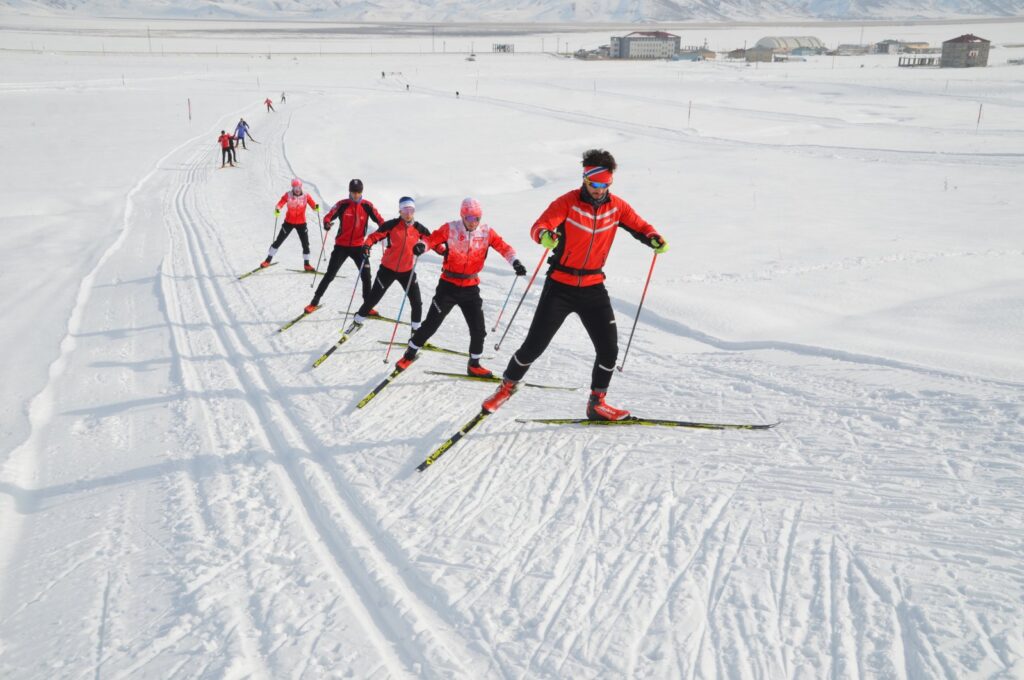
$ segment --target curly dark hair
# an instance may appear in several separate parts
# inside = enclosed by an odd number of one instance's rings
[[[585,167],[594,166],[598,166],[606,168],[611,172],[615,172],[617,168],[616,162],[612,154],[606,150],[602,149],[591,149],[584,152],[582,159],[582,165]]]

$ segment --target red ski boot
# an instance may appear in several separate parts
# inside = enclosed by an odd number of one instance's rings
[[[307,262],[305,262],[304,265],[304,271],[309,272],[314,272],[315,268]]]
[[[487,378],[493,377],[492,371],[486,368],[481,365],[479,359],[470,359],[467,366],[467,376]]]
[[[304,308],[304,312],[307,314],[311,314],[317,310],[318,308],[319,310],[319,305],[315,304],[310,304],[305,307]]]
[[[403,371],[407,369],[417,358],[417,351],[409,347],[405,352],[402,358],[399,359],[396,363],[396,368],[397,368]]]
[[[518,389],[518,382],[503,379],[496,391],[489,397],[482,402],[482,409],[489,413],[493,413],[501,407]]]
[[[261,261],[260,267],[262,268],[266,268],[270,266],[271,264],[271,258],[267,258],[267,259],[262,262]]]
[[[626,419],[630,417],[630,412],[623,409],[619,409],[607,404],[605,401],[606,392],[602,391],[593,390],[589,399],[586,412],[589,420],[599,420],[616,421]]]

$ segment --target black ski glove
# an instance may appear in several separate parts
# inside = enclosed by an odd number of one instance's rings
[[[512,266],[517,276],[525,276],[527,273],[525,266],[517,259],[513,261]]]
[[[426,248],[426,244],[422,242],[418,242],[413,246],[412,250],[413,254],[417,256],[417,257],[421,255],[425,252]]]
[[[370,257],[371,253],[372,245],[363,245],[362,252],[364,261],[368,261]]]

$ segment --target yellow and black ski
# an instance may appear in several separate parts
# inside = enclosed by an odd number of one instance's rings
[[[322,364],[323,362],[341,346],[346,343],[351,336],[362,328],[362,324],[360,324],[353,322],[337,342],[322,355],[318,359],[313,362],[312,367],[315,368]]]
[[[252,275],[276,265],[278,263],[271,263],[266,267],[260,266],[248,272],[242,274],[237,277],[239,280],[244,279]]]
[[[417,470],[421,472],[425,470],[431,465],[463,437],[469,432],[483,421],[491,413],[482,409],[479,413],[466,423],[455,433],[428,455],[424,461],[418,465]]]
[[[615,421],[566,418],[562,419],[531,419],[517,418],[515,422],[526,423],[536,423],[558,425],[613,426],[653,426],[691,428],[717,430],[766,430],[776,427],[782,421],[760,424],[722,423],[700,422],[647,418],[640,418],[631,416],[625,419]]]
[[[427,370],[426,374],[448,377],[459,379],[490,383],[500,383],[502,378],[498,376],[472,376],[465,373],[446,372]],[[529,387],[543,389],[573,391],[579,388],[572,387],[547,385],[523,382],[522,385]]]

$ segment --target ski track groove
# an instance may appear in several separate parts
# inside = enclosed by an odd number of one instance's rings
[[[379,541],[362,513],[354,508],[357,503],[338,473],[319,461],[308,444],[303,444],[309,464],[316,466],[314,478],[327,474],[333,484],[319,483],[319,493],[305,481],[294,456],[286,457],[281,461],[302,504],[306,506],[305,512],[313,517],[319,505],[316,499],[320,497],[351,520],[344,523],[363,535],[357,543],[375,547],[377,563],[394,567],[386,555],[389,546],[378,546]],[[264,368],[251,366],[247,359],[254,349],[245,338],[235,335],[229,327],[216,329],[223,352],[229,356],[239,355],[246,358],[231,361],[238,376],[238,381],[246,394],[271,394],[266,385],[277,386]],[[272,449],[281,449],[291,437],[303,442],[308,441],[305,428],[291,418],[278,400],[267,397],[260,399],[250,396],[247,401],[259,411],[261,406],[271,418],[257,418],[254,424],[264,430]],[[313,523],[323,541],[331,548],[338,566],[349,578],[355,576],[362,581],[362,588],[371,590],[387,586],[374,585],[375,578],[366,573],[359,574],[365,567],[353,560],[340,559],[345,541],[326,518]],[[185,207],[180,216],[190,242],[188,246],[196,270],[214,271],[205,250],[198,244],[200,240],[196,224],[204,222]],[[221,310],[223,318],[231,318],[224,290],[214,285],[215,277],[206,276],[211,283],[201,291],[210,308]],[[429,668],[434,667],[423,655],[426,650],[413,648],[407,640],[421,637],[410,630],[410,634],[394,634],[391,641],[416,663],[424,663]],[[405,591],[401,598],[408,603],[416,600],[413,589],[407,585],[400,574],[394,574],[389,585],[401,584]],[[430,624],[435,636],[440,636],[443,648],[459,647],[454,638],[443,640],[443,628]],[[420,618],[438,615],[422,602],[415,602],[412,607]],[[444,665],[459,667],[457,658],[473,660],[474,655],[464,648],[457,655],[449,659]],[[271,433],[265,425],[270,422],[279,423]],[[390,621],[391,627],[404,625],[397,621]],[[235,353],[227,352],[228,347],[240,348]],[[250,377],[248,368],[256,368]],[[208,232],[215,231],[204,223]]]

